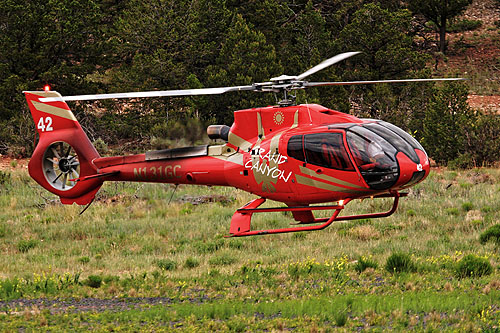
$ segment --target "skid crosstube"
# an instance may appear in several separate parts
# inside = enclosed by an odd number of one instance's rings
[[[321,230],[327,227],[334,222],[341,221],[361,219],[386,217],[392,215],[396,210],[399,202],[399,198],[408,194],[406,193],[392,192],[392,193],[381,195],[376,197],[393,197],[394,201],[391,209],[385,212],[345,216],[338,216],[347,203],[353,199],[344,199],[342,205],[316,206],[278,207],[268,208],[257,208],[267,200],[264,198],[254,199],[236,211],[233,216],[231,221],[229,237],[238,237],[260,235],[283,233]],[[323,223],[318,225],[275,229],[251,231],[251,218],[254,213],[277,212],[282,212],[286,211],[295,212],[310,212],[314,210],[335,210],[330,218],[315,218],[313,221],[299,224],[308,224]]]

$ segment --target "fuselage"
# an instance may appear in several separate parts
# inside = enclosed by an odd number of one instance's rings
[[[336,201],[348,198],[360,198],[401,190],[422,181],[428,174],[430,169],[428,157],[419,143],[407,133],[391,124],[379,120],[362,119],[313,104],[282,107],[274,106],[237,111],[226,144],[155,151],[137,155],[97,158],[92,162],[100,173],[116,172],[116,176],[105,179],[120,181],[142,181],[184,184],[233,186],[259,196],[293,205]]]

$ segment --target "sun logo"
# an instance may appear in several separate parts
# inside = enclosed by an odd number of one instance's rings
[[[273,118],[274,122],[276,125],[280,125],[283,124],[284,120],[284,114],[280,111],[276,111],[274,114]]]

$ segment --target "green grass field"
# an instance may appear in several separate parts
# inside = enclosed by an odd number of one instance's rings
[[[94,204],[80,217],[81,207],[60,205],[59,201],[32,181],[26,171],[0,172],[0,329],[6,331],[29,330],[121,330],[252,331],[395,330],[494,331],[500,329],[500,282],[499,263],[500,229],[491,229],[489,242],[480,242],[480,235],[500,222],[500,169],[476,169],[465,171],[434,171],[423,183],[411,189],[395,214],[387,218],[340,223],[318,232],[235,238],[227,238],[231,216],[237,208],[253,198],[250,194],[229,188],[179,186],[168,205],[174,186],[159,184],[105,184]],[[270,213],[254,215],[253,229],[287,227],[293,220],[290,214]],[[391,200],[368,200],[351,202],[344,213],[381,211],[391,206]],[[277,206],[272,201],[265,206]]]

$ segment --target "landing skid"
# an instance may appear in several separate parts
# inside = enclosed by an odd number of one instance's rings
[[[231,221],[229,237],[238,237],[260,235],[283,233],[321,230],[327,227],[334,222],[341,221],[361,219],[386,217],[391,215],[396,211],[399,202],[399,198],[408,195],[406,193],[393,192],[389,194],[385,194],[375,197],[393,197],[394,201],[391,209],[385,212],[345,216],[338,216],[344,208],[352,199],[345,199],[341,205],[315,206],[282,207],[266,208],[258,208],[267,200],[263,198],[254,199],[236,211],[233,216]],[[299,224],[308,224],[323,223],[318,225],[275,229],[251,231],[251,218],[254,213],[283,212],[307,212],[311,213],[314,210],[335,210],[330,218],[316,218],[309,222],[303,222]]]

